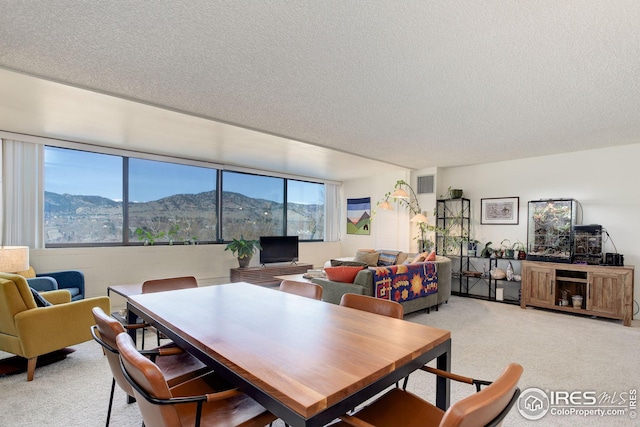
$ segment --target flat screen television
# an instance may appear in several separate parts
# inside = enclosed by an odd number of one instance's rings
[[[260,263],[262,264],[282,262],[293,262],[298,260],[298,236],[261,236],[259,240],[262,248],[260,252]]]

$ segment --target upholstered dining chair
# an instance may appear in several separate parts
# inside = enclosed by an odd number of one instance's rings
[[[341,296],[340,305],[351,308],[369,312],[376,314],[398,319],[403,319],[404,310],[401,304],[397,302],[389,300],[385,300],[366,295],[346,293]],[[405,389],[408,380],[407,376],[404,381]],[[399,382],[395,385],[399,387]]]
[[[181,277],[176,277],[159,279],[155,279],[144,281],[142,285],[142,294],[151,293],[182,289],[194,288],[199,287],[196,278],[192,276],[183,276]],[[161,332],[156,330],[157,345],[160,346],[160,340],[165,337]],[[145,336],[143,328],[141,345],[144,350],[145,344]]]
[[[303,282],[292,280],[283,280],[279,286],[279,290],[283,292],[294,294],[312,299],[321,300],[322,296],[323,289],[320,285],[308,282]]]
[[[113,376],[107,414],[106,426],[109,426],[115,387],[116,383],[131,399],[135,396],[130,385],[123,375],[120,366],[119,355],[116,342],[116,336],[127,329],[119,322],[105,313],[101,308],[97,307],[92,310],[96,324],[91,327],[92,336],[103,348]],[[154,360],[156,364],[163,373],[169,386],[175,385],[204,374],[210,371],[204,364],[187,352],[176,346],[170,344],[152,350],[140,351],[146,356]],[[139,328],[145,325],[137,324],[130,327]]]
[[[346,293],[341,298],[340,305],[343,306],[386,316],[399,319],[403,319],[403,309],[402,305],[395,301],[385,300],[365,295]]]
[[[194,379],[171,388],[158,366],[138,352],[131,337],[125,333],[121,333],[115,338],[120,356],[120,365],[124,376],[132,388],[146,427],[155,427],[220,426],[264,427],[277,418],[258,403],[245,394],[235,389],[222,390],[209,382],[207,376]]]
[[[192,288],[199,287],[196,278],[192,276],[184,276],[180,277],[176,277],[159,279],[147,280],[142,283],[142,293],[162,292],[172,290]]]
[[[341,421],[331,427],[344,427],[348,426],[361,427],[428,427],[433,426],[444,427],[485,426],[496,426],[500,425],[517,400],[521,392],[517,386],[523,371],[523,367],[516,363],[511,363],[505,369],[501,375],[493,382],[484,381],[458,375],[424,366],[424,370],[449,379],[475,385],[477,392],[453,404],[446,412],[410,392],[397,388],[393,388],[354,414],[341,417]]]

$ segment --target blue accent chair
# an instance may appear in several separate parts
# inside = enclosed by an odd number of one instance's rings
[[[70,292],[72,301],[82,300],[85,296],[85,281],[83,273],[77,270],[68,270],[63,271],[44,273],[37,273],[35,278],[29,278],[27,281],[30,287],[40,292],[55,290],[66,290]]]

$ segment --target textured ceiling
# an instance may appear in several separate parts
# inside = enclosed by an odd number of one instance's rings
[[[56,137],[114,145],[118,139],[146,151],[154,117],[163,121],[159,134],[186,133],[189,148],[157,142],[157,152],[199,153],[210,160],[260,162],[249,153],[271,151],[275,159],[262,158],[265,167],[294,172],[305,169],[308,175],[341,180],[363,172],[342,167],[357,164],[357,158],[348,154],[336,168],[337,156],[348,153],[414,169],[490,162],[640,142],[640,2],[632,0],[415,1],[216,1],[208,0],[135,2],[125,1],[0,0],[0,66],[6,70],[0,76],[5,81],[20,79],[6,69],[42,79],[19,86],[24,101],[6,100],[16,92],[17,82],[0,84],[0,111],[15,119],[0,121],[1,130],[52,134]],[[82,125],[50,116],[37,88],[53,82],[70,86],[62,109],[78,117],[90,109],[93,119],[87,118]],[[146,104],[136,107],[108,96],[90,96],[78,88]],[[243,128],[231,131],[209,119]],[[277,162],[275,155],[288,157],[286,166]],[[369,168],[380,164],[375,161],[363,164]],[[159,113],[149,105],[170,110]],[[28,112],[32,125],[22,120]],[[340,151],[330,155],[323,147]],[[260,136],[248,129],[268,133]]]

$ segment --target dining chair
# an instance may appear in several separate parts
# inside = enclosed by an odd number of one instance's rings
[[[323,289],[320,285],[308,282],[303,282],[292,280],[283,280],[279,286],[279,290],[283,292],[294,294],[312,299],[321,300],[322,296]]]
[[[158,292],[181,289],[192,288],[199,287],[196,278],[192,276],[184,276],[180,277],[147,280],[142,283],[142,293],[149,293]]]
[[[151,293],[182,289],[194,288],[199,287],[196,278],[192,276],[182,276],[180,277],[176,277],[159,279],[155,279],[144,281],[142,285],[142,294]],[[156,330],[157,345],[160,346],[160,340],[166,338],[160,331]],[[145,344],[145,329],[143,329],[141,345],[144,350]]]
[[[399,319],[403,319],[403,309],[402,305],[394,301],[381,299],[366,295],[346,293],[341,298],[339,305],[386,316]]]
[[[138,352],[131,337],[125,333],[120,333],[116,338],[117,347],[120,354],[120,367],[124,377],[132,387],[145,427],[180,427],[205,425],[217,427],[227,426],[264,427],[277,418],[253,399],[236,389],[222,390],[209,384],[204,377],[196,378],[171,388],[158,366]]]
[[[103,348],[113,376],[107,414],[106,427],[109,425],[116,382],[129,397],[128,401],[132,401],[134,394],[131,387],[122,374],[116,342],[116,336],[126,330],[120,322],[109,316],[100,307],[96,307],[91,310],[96,324],[91,327],[91,332],[95,341],[99,343]],[[168,384],[172,386],[204,374],[210,371],[204,364],[190,354],[172,344],[155,349],[143,351],[140,353],[152,358],[163,373]],[[146,325],[136,324],[131,328],[140,328]]]
[[[523,371],[522,366],[516,363],[510,363],[494,382],[483,381],[424,366],[421,369],[449,379],[475,385],[477,392],[453,404],[446,412],[410,392],[397,388],[391,389],[386,393],[354,414],[341,416],[340,421],[331,427],[394,427],[398,426],[409,427],[429,427],[500,426],[502,422],[517,400],[521,390],[517,386]]]

